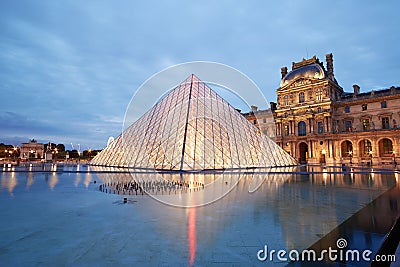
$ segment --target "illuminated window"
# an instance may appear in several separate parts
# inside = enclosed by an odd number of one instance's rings
[[[370,153],[372,150],[372,145],[370,141],[366,139],[364,141],[364,154],[369,155],[370,155]]]
[[[289,135],[289,126],[288,125],[284,125],[284,135],[287,136]]]
[[[382,150],[383,154],[388,155],[393,153],[393,148],[392,141],[390,139],[386,139],[386,138],[382,140],[383,152]]]

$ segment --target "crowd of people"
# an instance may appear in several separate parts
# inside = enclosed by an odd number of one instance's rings
[[[140,181],[120,182],[122,181],[114,182],[109,182],[103,183],[99,185],[99,191],[112,194],[131,195],[158,194],[174,194],[178,193],[194,192],[199,190],[204,189],[204,184],[199,182],[193,181],[174,181],[163,180],[159,181]]]

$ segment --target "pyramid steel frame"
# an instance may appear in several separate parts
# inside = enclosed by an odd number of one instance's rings
[[[297,165],[296,161],[273,141],[264,135],[232,106],[207,85],[192,74],[160,100],[148,111],[130,126],[91,161],[91,165],[96,165],[172,171],[194,171],[236,169]]]

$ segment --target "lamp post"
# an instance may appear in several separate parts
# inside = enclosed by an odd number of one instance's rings
[[[352,165],[352,157],[353,151],[349,150],[351,151],[348,151],[348,152],[350,159],[350,165]]]

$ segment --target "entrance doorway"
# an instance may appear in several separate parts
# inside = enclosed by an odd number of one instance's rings
[[[299,147],[300,157],[299,159],[300,163],[307,163],[308,153],[308,145],[306,143],[302,142],[303,143],[300,143]]]

